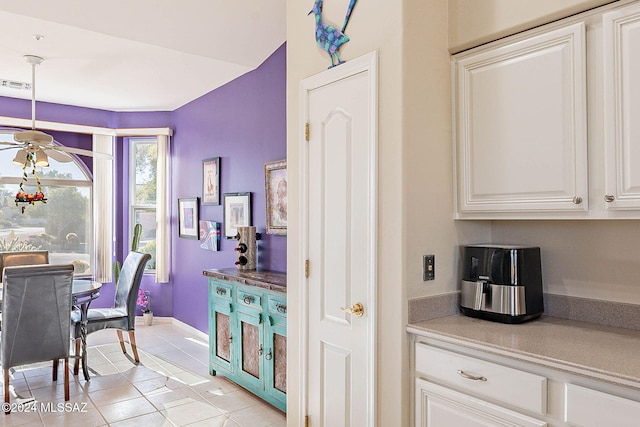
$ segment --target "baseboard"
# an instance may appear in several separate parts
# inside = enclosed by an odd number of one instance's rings
[[[174,318],[165,318],[170,320],[170,322],[175,326],[187,332],[208,343],[209,342],[209,338],[208,334],[201,331],[185,323]]]
[[[205,342],[208,343],[209,339],[208,334],[201,331],[187,324],[172,317],[163,317],[153,316],[153,324],[171,324],[179,328]],[[141,316],[136,316],[135,321],[136,326],[144,326],[143,317]]]

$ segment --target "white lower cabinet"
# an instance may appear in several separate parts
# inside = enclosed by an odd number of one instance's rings
[[[415,427],[449,427],[453,426],[476,427],[504,426],[541,427],[597,427],[610,426],[623,427],[640,426],[640,394],[634,389],[578,375],[569,369],[565,372],[519,360],[517,355],[496,356],[477,348],[472,350],[455,344],[429,339],[428,342],[415,342]]]
[[[565,390],[566,398],[566,403],[565,420],[571,425],[589,427],[611,426],[620,427],[636,427],[640,425],[640,402],[635,401],[572,384],[566,384]]]
[[[473,427],[508,426],[542,427],[547,426],[546,422],[538,420],[481,400],[429,382],[421,379],[416,379],[416,427],[447,427],[458,426]]]

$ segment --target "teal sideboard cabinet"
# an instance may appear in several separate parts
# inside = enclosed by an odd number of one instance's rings
[[[207,269],[203,273],[208,279],[209,321],[209,365],[211,375],[221,374],[286,412],[286,317],[287,313],[286,290],[286,274],[281,272],[265,271],[240,271],[233,269]]]

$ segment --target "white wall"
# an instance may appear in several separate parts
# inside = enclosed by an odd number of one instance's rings
[[[611,0],[450,0],[449,39],[450,50],[455,53],[502,37],[578,13],[611,2]]]

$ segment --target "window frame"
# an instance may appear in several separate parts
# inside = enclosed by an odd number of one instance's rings
[[[155,204],[139,204],[135,203],[136,191],[135,184],[136,186],[136,162],[135,147],[139,144],[153,144],[158,145],[158,136],[136,136],[134,137],[129,137],[127,142],[128,150],[128,177],[126,187],[128,190],[127,207],[128,213],[127,242],[133,242],[133,236],[134,232],[136,212],[142,210],[153,211],[157,216],[157,199]],[[143,274],[156,274],[156,268],[150,267],[153,263],[147,263]],[[156,174],[156,186],[158,185],[157,176]],[[156,224],[156,233],[157,231],[157,222]],[[130,246],[129,244],[127,251]],[[157,237],[156,242],[157,245]]]

